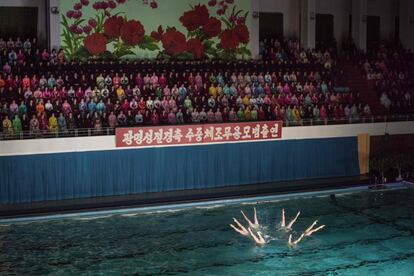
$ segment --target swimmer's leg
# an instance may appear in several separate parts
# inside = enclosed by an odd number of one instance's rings
[[[282,209],[282,216],[281,223],[281,227],[285,227],[285,211],[286,210]]]
[[[291,229],[291,228],[298,218],[301,212],[299,211],[294,219],[288,224],[287,228],[290,229]]]

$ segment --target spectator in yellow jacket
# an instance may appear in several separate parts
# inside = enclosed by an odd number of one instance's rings
[[[57,133],[58,131],[58,123],[57,118],[56,118],[54,113],[53,112],[50,118],[49,117],[48,125],[49,131],[52,133]]]

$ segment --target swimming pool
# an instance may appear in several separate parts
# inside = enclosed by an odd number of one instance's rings
[[[0,274],[45,275],[246,275],[414,275],[414,189],[372,191],[338,195],[334,198],[326,195],[262,202],[251,202],[170,210],[120,214],[103,217],[88,217],[76,216],[66,219],[30,221],[0,226]],[[251,216],[253,205],[257,208],[259,220],[269,241],[265,247],[257,247],[252,241],[237,234],[228,226],[234,216],[240,218],[240,208]],[[315,219],[328,226],[322,231],[317,233],[294,248],[289,248],[286,244],[288,233],[276,229],[276,224],[280,222],[280,210],[285,207],[288,220],[299,210],[303,212],[293,228],[295,237]]]

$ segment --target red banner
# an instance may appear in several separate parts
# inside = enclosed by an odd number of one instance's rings
[[[264,122],[235,123],[221,124],[186,125],[168,126],[163,126],[124,128],[116,128],[116,147],[135,147],[146,146],[169,145],[184,145],[193,144],[216,143],[244,141],[254,141],[280,139],[282,134],[282,121],[268,121]]]

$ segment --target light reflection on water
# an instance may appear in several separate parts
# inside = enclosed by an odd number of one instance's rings
[[[412,275],[414,268],[414,206],[412,189],[384,192],[371,192],[343,195],[334,199],[327,196],[258,203],[207,206],[180,210],[179,209],[81,218],[13,224],[0,227],[0,274],[47,275],[94,275],[98,274],[129,275],[172,275],[186,273],[192,275],[296,275],[397,275]],[[234,216],[241,221],[240,208],[251,216],[254,205],[257,209],[259,220],[263,227],[262,231],[268,243],[265,247],[258,247],[250,240],[237,234],[228,226]],[[328,227],[293,248],[286,245],[289,233],[278,228],[281,208],[286,209],[287,221],[300,210],[302,214],[294,226],[293,235],[297,235],[316,219]]]

